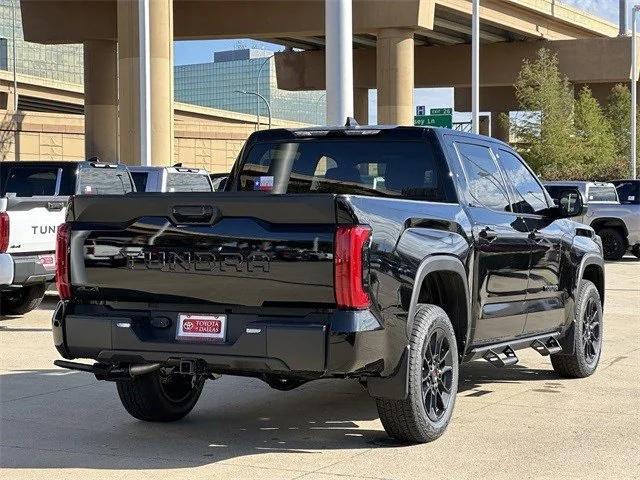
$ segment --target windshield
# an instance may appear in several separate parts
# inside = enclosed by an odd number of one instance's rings
[[[410,198],[438,202],[455,202],[453,186],[445,160],[430,142],[390,141],[367,140],[352,139],[344,140],[329,139],[323,140],[314,139],[302,142],[257,144],[253,146],[241,168],[239,190],[244,191],[262,191],[272,193],[321,193],[354,194]]]
[[[640,181],[621,181],[615,183],[620,203],[627,204],[633,204],[637,205],[640,204]]]

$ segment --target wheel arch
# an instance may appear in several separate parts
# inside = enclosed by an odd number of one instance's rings
[[[627,226],[623,219],[615,217],[601,217],[603,218],[598,218],[592,221],[590,225],[597,234],[600,229],[606,228],[620,229],[625,239],[628,237],[628,231]]]
[[[417,305],[421,303],[426,303],[439,306],[446,312],[452,323],[457,339],[459,355],[462,356],[469,341],[471,328],[471,315],[470,294],[466,269],[460,260],[456,257],[444,255],[435,255],[425,258],[418,268],[415,278],[407,320],[407,339],[410,336]]]

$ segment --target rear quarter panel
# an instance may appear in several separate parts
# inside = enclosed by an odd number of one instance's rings
[[[345,203],[344,210],[352,212],[354,222],[372,226],[372,235],[370,253],[370,290],[372,298],[372,311],[384,327],[384,332],[376,343],[384,352],[384,357],[390,361],[384,368],[395,367],[401,356],[403,347],[407,345],[407,324],[412,292],[419,266],[424,259],[435,254],[449,255],[459,259],[468,271],[471,240],[469,219],[459,204],[441,203],[356,196],[347,196],[338,200]]]

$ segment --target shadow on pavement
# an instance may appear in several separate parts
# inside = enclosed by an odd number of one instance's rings
[[[239,459],[243,462],[282,462],[282,456],[273,457],[268,453],[287,453],[287,465],[273,464],[274,468],[296,468],[297,461],[323,462],[322,451],[402,447],[399,443],[390,440],[380,426],[375,403],[356,381],[322,380],[310,383],[290,392],[275,391],[259,380],[237,377],[226,377],[208,383],[196,409],[182,421],[164,424],[153,424],[137,421],[127,415],[118,401],[115,384],[95,381],[91,375],[53,370],[18,371],[0,377],[0,390],[2,401],[2,443],[5,447],[0,466],[10,468],[160,469],[192,467]],[[485,384],[510,383],[558,379],[552,370],[537,370],[516,366],[500,370],[485,363],[475,362],[464,366],[459,386],[460,393],[472,397],[492,393]]]

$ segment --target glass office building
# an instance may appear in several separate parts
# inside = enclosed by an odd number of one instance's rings
[[[175,99],[180,102],[256,115],[258,108],[263,121],[266,122],[267,108],[264,101],[251,94],[257,92],[264,96],[270,105],[273,118],[283,119],[313,124],[325,124],[325,92],[298,92],[281,90],[277,88],[275,64],[271,51],[251,49],[215,52],[213,62],[198,64],[175,66]]]
[[[0,69],[13,71],[13,27],[12,16],[15,11],[16,65],[16,71],[20,74],[28,75],[75,84],[83,84],[83,54],[82,45],[43,45],[24,41],[23,37],[21,13],[18,0],[8,2],[4,1],[0,4]]]

